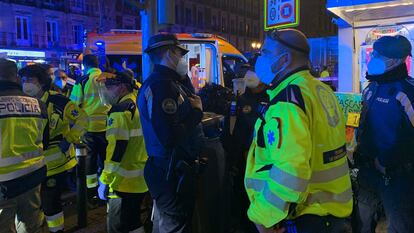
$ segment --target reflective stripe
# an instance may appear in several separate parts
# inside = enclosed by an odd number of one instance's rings
[[[81,125],[77,124],[74,124],[71,128],[71,130],[82,131],[86,129]]]
[[[349,172],[349,168],[347,162],[344,162],[344,163],[336,167],[335,167],[321,171],[314,171],[312,174],[310,181],[312,183],[327,183],[342,177],[348,174]]]
[[[134,137],[143,136],[143,133],[141,128],[139,129],[132,129],[130,132],[130,137]]]
[[[45,162],[48,163],[52,161],[54,161],[62,158],[65,156],[61,153],[63,152],[58,152],[50,155],[46,155],[45,158]]]
[[[42,158],[42,160],[35,164],[29,167],[23,168],[16,171],[4,174],[0,174],[0,182],[9,181],[28,174],[43,167],[45,164],[44,160]]]
[[[252,189],[258,192],[262,191],[266,183],[264,180],[249,178],[248,177],[245,181],[246,188],[251,189]]]
[[[70,98],[72,101],[76,102],[80,101],[81,98],[75,95],[71,95]]]
[[[63,212],[61,212],[52,216],[49,216],[45,215],[49,230],[52,232],[56,232],[60,230],[63,230],[64,226],[64,216]]]
[[[88,117],[89,121],[105,121],[107,120],[107,116],[90,116]]]
[[[105,163],[104,167],[104,171],[110,173],[114,172],[115,171],[119,168],[119,164],[107,163]]]
[[[349,188],[348,189],[341,193],[337,194],[329,192],[324,192],[324,191],[313,193],[308,195],[308,197],[306,201],[307,204],[320,203],[326,203],[335,202],[344,203],[349,202],[352,198],[352,190],[353,189]]]
[[[41,156],[43,151],[41,150],[37,150],[32,152],[22,153],[21,155],[2,158],[0,156],[0,167],[4,167],[21,163],[27,160],[33,159],[33,158]]]
[[[296,191],[301,192],[302,192],[306,191],[309,180],[303,179],[290,174],[282,170],[275,166],[272,166],[272,167],[269,174],[270,178],[277,183]]]
[[[272,205],[278,209],[283,212],[286,212],[288,209],[288,203],[272,192],[268,186],[267,182],[264,187],[263,194],[264,198]]]
[[[136,177],[143,176],[144,171],[140,169],[134,170],[127,170],[121,167],[119,167],[119,168],[116,172],[120,175],[126,178],[132,178]]]
[[[399,92],[396,97],[396,98],[401,104],[404,108],[405,112],[407,115],[413,127],[414,125],[414,110],[412,104],[410,100],[406,94],[402,92]]]
[[[143,135],[142,130],[143,129],[133,129],[129,131],[121,128],[111,128],[106,131],[106,136],[114,135],[119,137],[126,138],[142,136]]]
[[[97,174],[93,174],[91,175],[87,175],[86,178],[87,184],[87,188],[94,188],[98,186],[98,178]]]
[[[145,91],[145,97],[147,105],[147,108],[149,119],[153,118],[152,117],[152,107],[153,99],[153,95],[152,91],[150,87],[148,87]]]

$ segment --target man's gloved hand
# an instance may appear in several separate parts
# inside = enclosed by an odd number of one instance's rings
[[[98,192],[99,198],[102,200],[106,201],[108,200],[109,186],[105,184],[104,184],[99,181]]]
[[[62,153],[66,154],[67,150],[68,151],[71,144],[65,139],[64,139],[60,142],[59,147]]]

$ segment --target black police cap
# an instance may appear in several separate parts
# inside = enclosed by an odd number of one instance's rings
[[[148,46],[144,51],[145,53],[149,53],[155,49],[160,47],[167,46],[174,46],[180,49],[184,55],[185,54],[188,53],[189,50],[188,50],[182,46],[180,44],[177,38],[174,34],[159,34],[152,36],[149,40]]]
[[[381,55],[387,57],[387,58],[398,59],[402,59],[410,55],[411,57],[411,53],[412,47],[410,42],[406,37],[399,35],[395,36],[386,36],[382,37],[375,42],[373,46],[373,49]]]

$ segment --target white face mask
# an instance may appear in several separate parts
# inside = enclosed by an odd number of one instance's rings
[[[186,75],[188,73],[189,67],[187,62],[183,56],[179,61],[177,65],[177,73],[181,75],[182,76]]]
[[[255,88],[259,85],[260,81],[255,72],[250,70],[248,71],[247,71],[244,78],[246,81],[246,87],[251,88]]]
[[[166,55],[164,59],[163,60],[162,64],[170,68],[170,69],[177,70],[177,66],[181,58],[181,56],[177,55],[177,54],[170,50],[168,50]]]
[[[263,55],[259,56],[256,62],[255,69],[257,75],[261,82],[262,82],[268,85],[271,84],[276,77],[281,72],[286,68],[288,64],[286,63],[280,68],[275,72],[273,72],[272,68],[273,64],[277,63],[281,58],[287,54],[288,53],[283,53],[276,57],[277,58],[272,58],[268,56]]]
[[[35,97],[40,93],[41,89],[38,85],[31,83],[23,83],[23,92],[28,95],[34,97]]]

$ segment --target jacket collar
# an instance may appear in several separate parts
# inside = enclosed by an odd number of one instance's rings
[[[267,92],[270,101],[279,94],[280,91],[282,90],[294,80],[299,77],[310,76],[309,70],[307,68],[305,69],[296,69],[296,70],[292,72],[278,83],[278,85],[273,86],[268,89]]]
[[[366,79],[370,81],[374,81],[380,83],[388,83],[397,81],[402,80],[408,79],[409,77],[406,64],[405,65],[405,62],[395,68],[381,75],[369,75],[367,72],[366,77]]]
[[[309,67],[307,66],[302,66],[288,73],[282,77],[281,78],[277,78],[277,80],[274,80],[269,88],[269,90],[273,90],[274,89],[278,86],[285,80],[289,78],[291,76],[301,71],[308,70],[309,70]]]
[[[13,90],[17,90],[21,91],[22,90],[22,86],[15,82],[10,81],[6,81],[0,80],[0,91]]]
[[[118,103],[121,103],[129,99],[131,99],[134,103],[136,98],[133,92],[132,92],[130,93],[129,93],[119,99]]]
[[[166,66],[157,64],[155,65],[154,66],[154,72],[158,72],[158,73],[162,74],[163,78],[170,79],[172,79],[176,81],[181,81],[182,77],[174,70]]]

